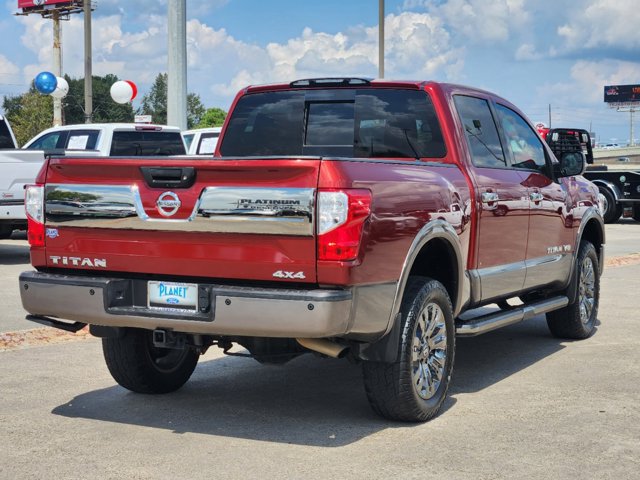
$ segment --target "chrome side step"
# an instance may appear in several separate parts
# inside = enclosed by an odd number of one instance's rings
[[[560,296],[514,307],[512,309],[489,314],[477,317],[463,322],[459,320],[456,321],[456,334],[459,336],[476,336],[503,327],[527,320],[541,314],[562,308],[568,305],[569,301],[566,296]]]

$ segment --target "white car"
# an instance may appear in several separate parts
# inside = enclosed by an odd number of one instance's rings
[[[52,151],[63,151],[67,154],[80,151],[89,156],[155,156],[184,155],[186,151],[179,128],[164,125],[125,123],[104,123],[102,124],[79,124],[54,127],[43,131],[28,142],[22,149]]]
[[[213,155],[215,151],[218,139],[221,131],[221,127],[211,127],[209,128],[205,128],[189,130],[182,132],[182,135],[187,148],[187,153],[190,155]]]

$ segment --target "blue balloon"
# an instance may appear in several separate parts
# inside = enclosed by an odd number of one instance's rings
[[[40,93],[45,94],[50,94],[56,90],[57,84],[57,79],[55,75],[50,72],[45,71],[38,74],[35,78],[34,83],[36,88]]]

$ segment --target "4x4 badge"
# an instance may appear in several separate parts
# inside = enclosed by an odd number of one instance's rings
[[[157,209],[160,214],[166,217],[169,217],[175,214],[179,209],[181,205],[181,202],[178,196],[173,192],[169,191],[161,194],[158,198],[156,202]]]

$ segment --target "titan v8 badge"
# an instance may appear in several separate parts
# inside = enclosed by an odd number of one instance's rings
[[[161,194],[158,198],[156,202],[157,209],[160,214],[166,217],[172,216],[180,209],[181,203],[178,196],[173,192],[169,191]]]

